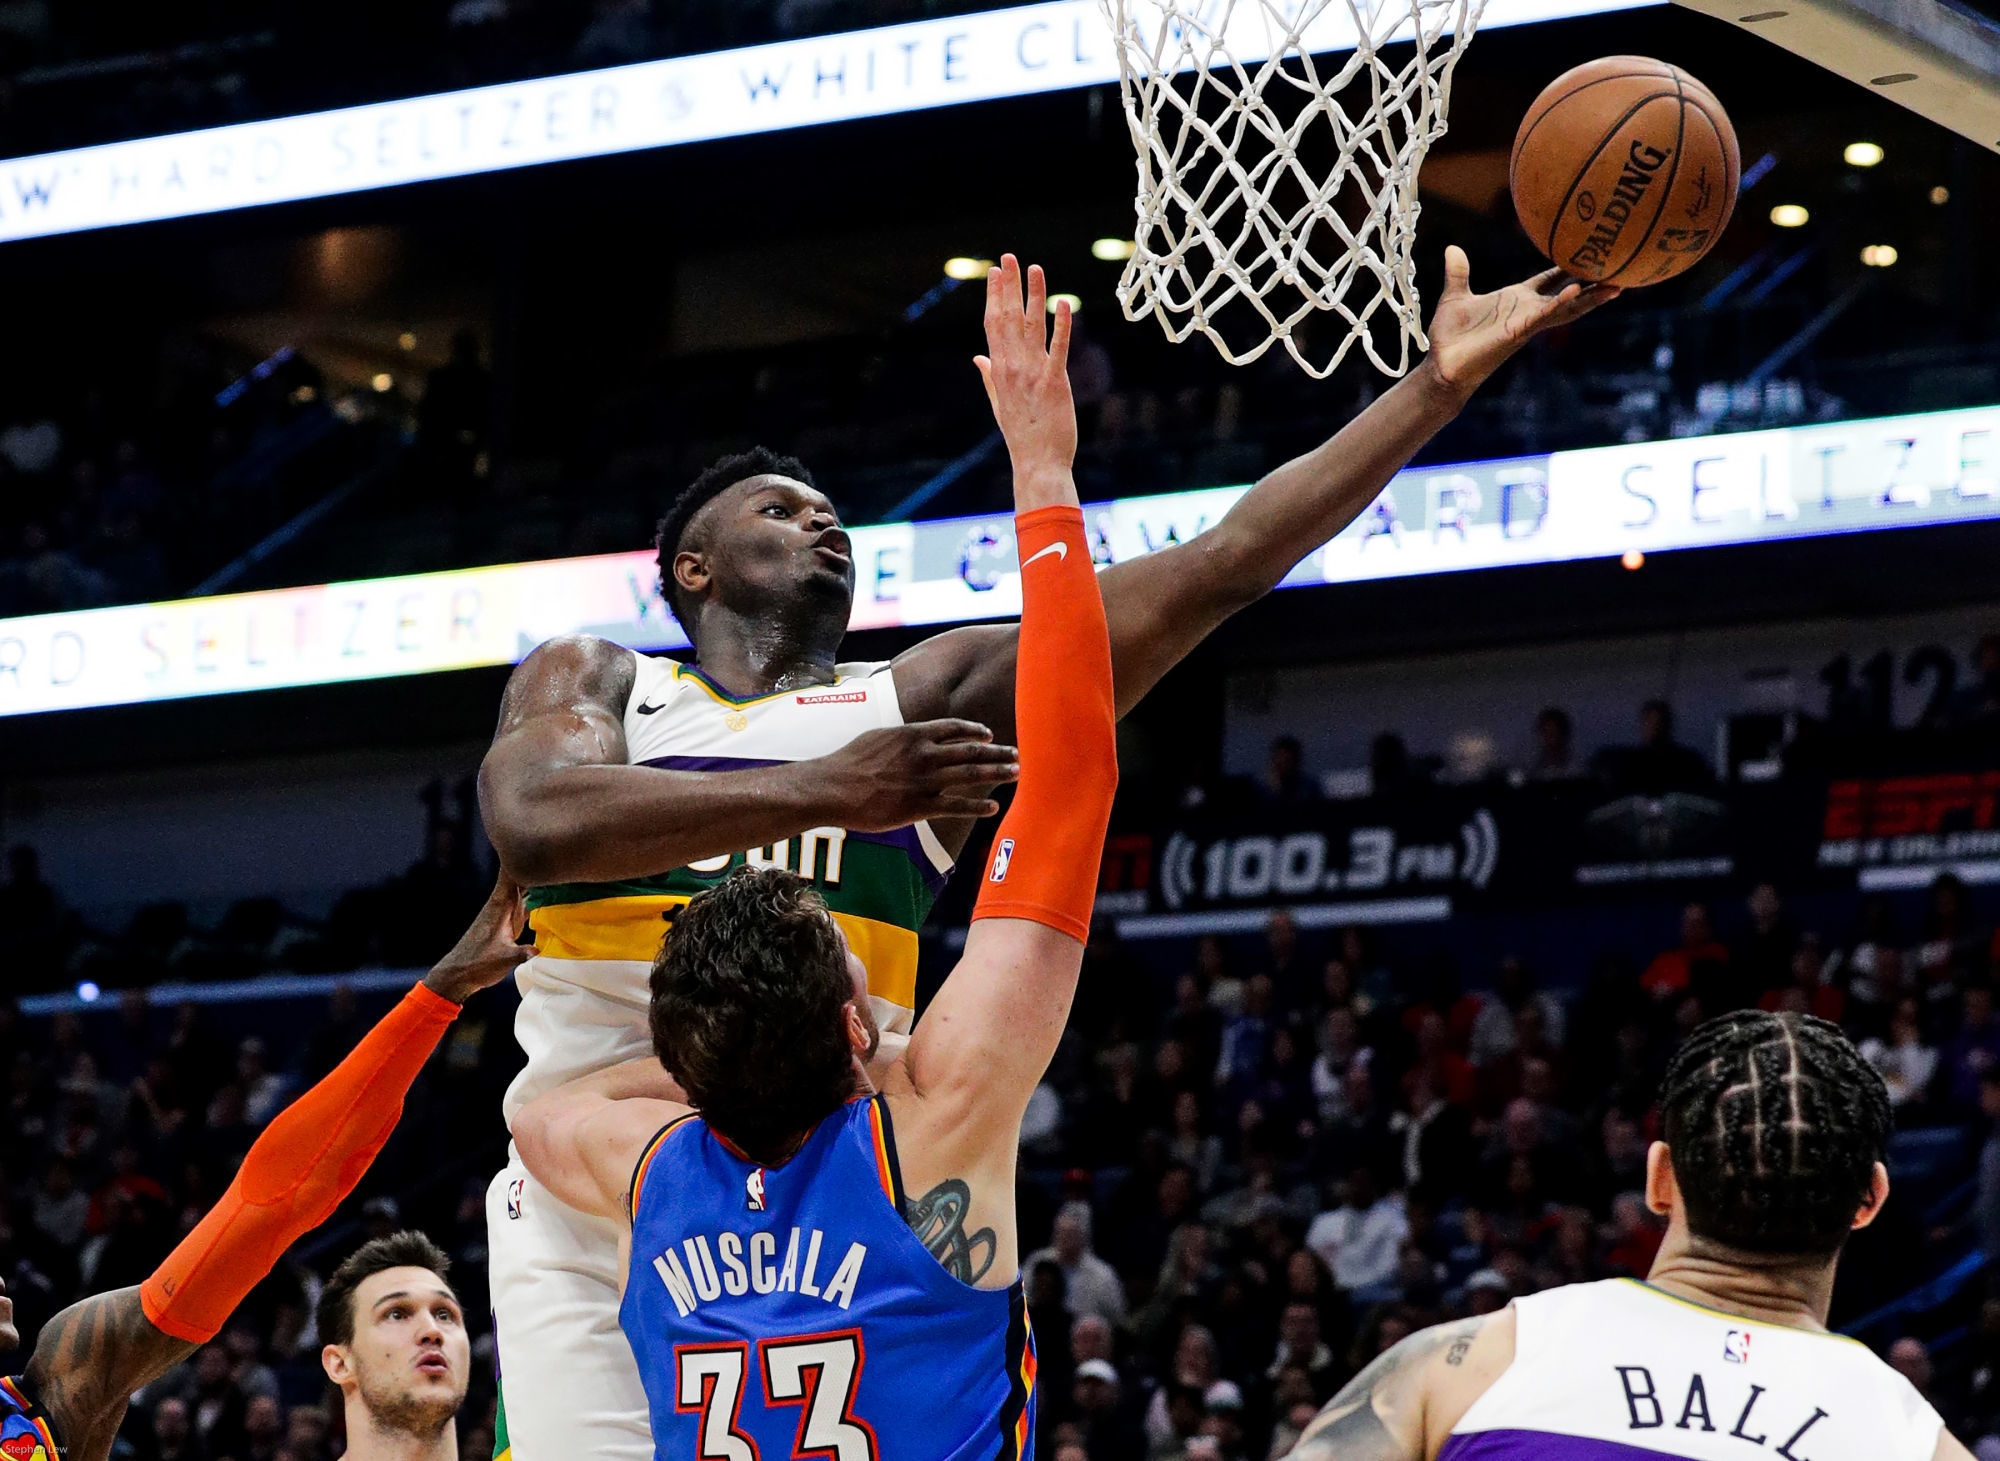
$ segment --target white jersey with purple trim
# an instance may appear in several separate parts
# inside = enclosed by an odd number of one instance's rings
[[[1943,1429],[1940,1417],[1907,1380],[1865,1346],[1845,1337],[1762,1323],[1686,1302],[1635,1280],[1611,1280],[1554,1289],[1514,1301],[1516,1354],[1510,1366],[1471,1406],[1440,1450],[1439,1461],[1655,1461],[1662,1456],[1694,1461],[1932,1461]]]

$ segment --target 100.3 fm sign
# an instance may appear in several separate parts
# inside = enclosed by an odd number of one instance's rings
[[[1274,907],[1290,907],[1307,923],[1435,918],[1469,908],[1547,906],[1623,892],[1710,895],[1752,878],[1809,879],[1819,876],[1817,850],[1826,786],[1821,782],[1624,796],[1580,782],[1526,787],[1428,788],[1409,796],[1276,807],[1248,805],[1192,813],[1154,831],[1124,831],[1109,840],[1100,888],[1100,911],[1137,921],[1126,933],[1228,931]]]

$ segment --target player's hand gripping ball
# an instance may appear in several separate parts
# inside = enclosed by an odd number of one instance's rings
[[[1518,218],[1533,242],[1556,264],[1579,279],[1631,287],[1658,282],[1690,268],[1713,246],[1731,216],[1740,177],[1740,155],[1734,130],[1718,100],[1705,86],[1674,65],[1642,57],[1615,56],[1581,65],[1552,81],[1529,109],[1513,143],[1509,180]]]

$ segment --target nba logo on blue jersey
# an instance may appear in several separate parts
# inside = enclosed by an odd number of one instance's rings
[[[1747,1364],[1749,1357],[1751,1332],[1731,1330],[1726,1333],[1723,1349],[1723,1354],[1726,1361],[1738,1364]]]
[[[995,854],[990,881],[996,883],[1004,881],[1014,848],[1014,841],[1010,838],[1002,838],[999,843]]]
[[[746,1199],[749,1210],[761,1212],[767,1209],[765,1190],[766,1171],[761,1166],[752,1170],[746,1178]]]
[[[510,1182],[507,1190],[506,1205],[507,1214],[510,1220],[518,1220],[522,1217],[525,1179],[516,1179]]]

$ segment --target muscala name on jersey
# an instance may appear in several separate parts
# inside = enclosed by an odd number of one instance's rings
[[[832,1254],[821,1230],[792,1227],[779,1259],[779,1235],[773,1231],[719,1232],[712,1245],[708,1234],[697,1234],[655,1256],[651,1264],[682,1318],[703,1304],[723,1298],[796,1292],[848,1310],[854,1296],[867,1252],[864,1244],[852,1241],[829,1277],[822,1275],[823,1265]]]
[[[794,872],[808,880],[836,886],[841,882],[842,857],[847,831],[841,828],[823,827],[809,830],[797,837],[737,854],[723,854],[689,863],[689,870],[710,875],[727,868],[737,856],[743,856],[749,866],[757,868],[773,867]]]
[[[1790,1402],[1761,1385],[1728,1378],[1714,1382],[1695,1371],[1687,1379],[1639,1365],[1620,1365],[1615,1367],[1632,1431],[1683,1431],[1720,1432],[1754,1446],[1766,1448],[1788,1461],[1810,1461],[1809,1434],[1819,1427],[1836,1428],[1827,1410]],[[1732,1330],[1731,1341],[1742,1340],[1744,1360],[1725,1347],[1725,1355],[1741,1364],[1747,1357],[1749,1335]]]

